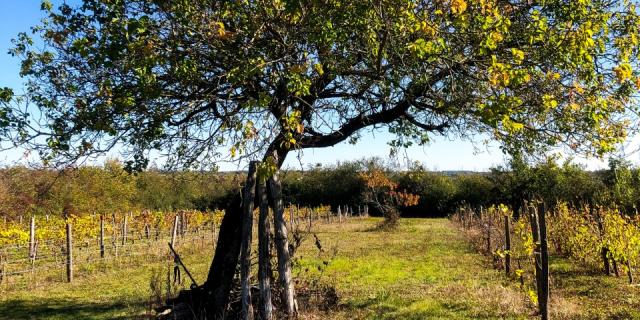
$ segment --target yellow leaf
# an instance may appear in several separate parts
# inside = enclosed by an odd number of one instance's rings
[[[451,10],[453,14],[460,14],[467,10],[467,4],[465,0],[452,0],[451,5]]]
[[[324,71],[322,65],[323,64],[317,63],[315,64],[314,65],[314,69],[319,75],[323,75],[324,73]]]
[[[624,63],[614,68],[614,71],[619,82],[622,82],[628,79],[631,79],[633,71],[631,67],[628,63]]]
[[[218,36],[223,37],[224,37],[226,33],[224,24],[221,22],[216,22],[215,24],[217,28],[216,29]]]

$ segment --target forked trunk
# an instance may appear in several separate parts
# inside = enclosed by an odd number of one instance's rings
[[[186,292],[171,302],[176,303],[186,303],[191,305],[188,317],[195,312],[198,319],[224,319],[229,317],[226,309],[230,301],[230,296],[240,256],[243,237],[243,216],[242,195],[239,191],[231,199],[225,209],[225,213],[221,222],[215,251],[206,282],[200,287],[190,292]],[[276,245],[278,253],[278,268],[285,298],[283,303],[285,311],[289,315],[295,315],[295,305],[293,285],[291,274],[291,265],[288,247],[287,234],[283,213],[281,187],[276,175],[269,180],[268,190],[274,213],[274,219],[276,231]],[[268,152],[265,160],[275,155],[276,163],[276,169],[279,169],[287,154],[287,150],[269,149],[273,152]],[[261,303],[261,314],[268,314],[270,304],[265,299]],[[261,295],[263,299],[270,294],[270,290],[263,282]],[[261,283],[265,278],[261,276]]]

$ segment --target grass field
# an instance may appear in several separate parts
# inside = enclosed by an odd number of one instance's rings
[[[312,238],[307,238],[297,252],[298,262],[295,272],[300,278],[313,279],[319,278],[321,282],[335,287],[340,301],[331,311],[308,311],[301,316],[307,319],[474,319],[531,318],[535,309],[525,294],[514,281],[505,278],[501,272],[491,269],[487,260],[474,252],[450,221],[443,219],[403,219],[398,230],[389,232],[373,229],[379,219],[353,219],[341,224],[319,225],[316,230],[325,253],[320,256]],[[0,319],[117,319],[147,318],[151,313],[151,295],[150,284],[153,273],[166,275],[168,265],[164,262],[146,262],[140,267],[100,267],[79,277],[75,283],[54,283],[34,288],[3,292],[0,298]],[[623,279],[605,278],[584,272],[563,259],[555,259],[551,266],[553,290],[557,293],[553,301],[560,310],[554,314],[558,318],[607,318],[630,319],[639,315],[632,310],[639,304],[638,288],[625,285]],[[199,282],[203,280],[210,261],[210,249],[183,256],[186,263]],[[325,260],[329,262],[321,277],[316,268]],[[602,286],[598,292],[593,292],[593,286]],[[609,301],[617,301],[618,307]]]

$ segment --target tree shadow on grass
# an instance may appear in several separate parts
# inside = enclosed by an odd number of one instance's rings
[[[123,315],[127,310],[131,310],[132,305],[117,302],[111,303],[79,303],[71,299],[47,298],[49,299],[39,299],[38,301],[14,299],[0,302],[0,319],[103,319],[150,319],[150,316],[140,315]]]

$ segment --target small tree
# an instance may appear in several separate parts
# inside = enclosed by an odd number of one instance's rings
[[[419,200],[419,196],[407,192],[403,190],[398,190],[398,184],[388,178],[382,169],[374,168],[360,173],[360,177],[366,187],[363,196],[365,203],[373,205],[378,211],[382,213],[385,219],[380,225],[381,228],[396,228],[400,215],[398,207],[406,207],[415,206]]]

